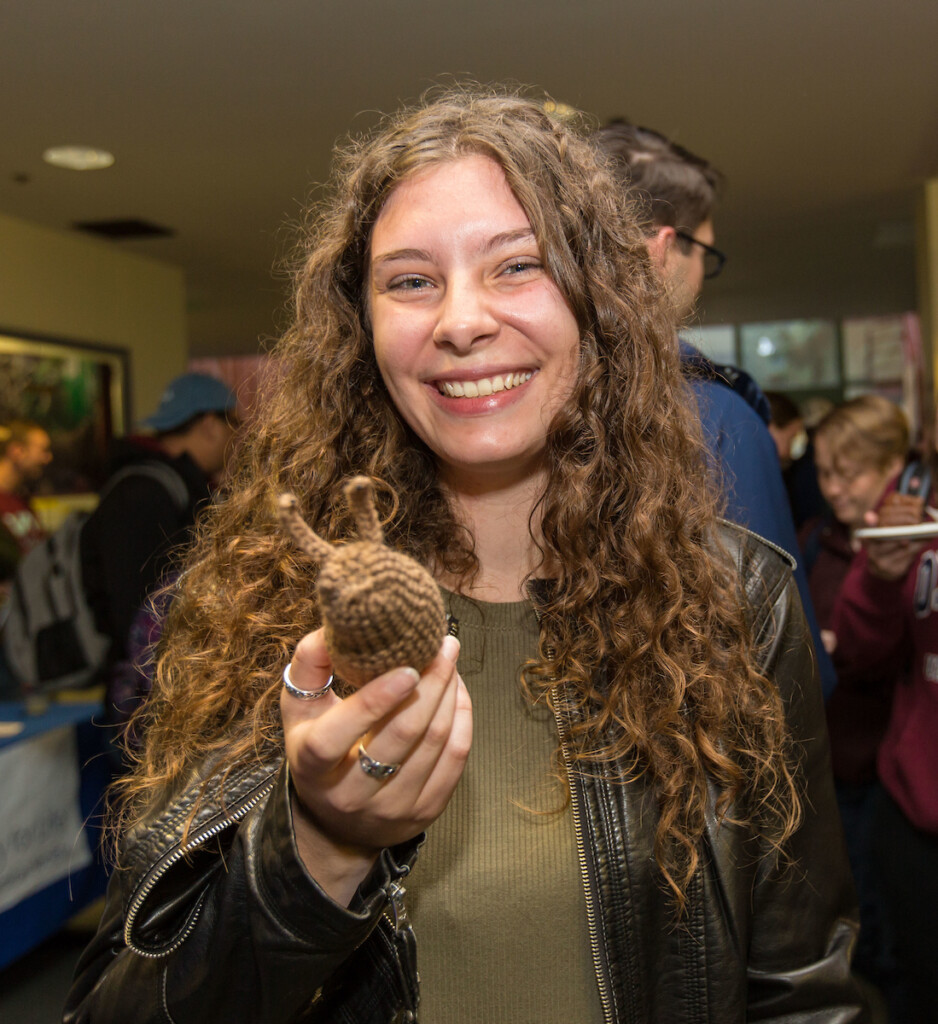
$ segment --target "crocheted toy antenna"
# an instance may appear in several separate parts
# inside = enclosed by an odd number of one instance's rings
[[[436,655],[446,630],[444,607],[438,585],[421,565],[410,557],[387,547],[374,504],[373,486],[370,479],[359,475],[346,482],[344,490],[361,539],[335,546],[323,540],[306,524],[299,512],[296,497],[284,493],[278,501],[281,523],[298,545],[321,568],[316,585],[326,642],[336,676],[356,687],[396,667],[411,666],[421,673]]]

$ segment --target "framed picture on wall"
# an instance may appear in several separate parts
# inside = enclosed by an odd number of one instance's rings
[[[128,355],[125,350],[0,330],[0,422],[18,419],[35,421],[47,430],[52,441],[53,459],[36,488],[36,496],[81,494],[98,491],[106,476],[108,452],[112,439],[123,434],[129,417],[127,383],[129,378]]]

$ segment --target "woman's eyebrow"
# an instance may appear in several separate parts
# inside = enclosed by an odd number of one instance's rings
[[[485,240],[479,249],[481,253],[486,254],[499,249],[507,245],[534,240],[534,232],[530,227],[526,227],[499,233]],[[432,252],[415,248],[402,248],[377,255],[372,258],[372,266],[399,261],[411,260],[433,262]]]
[[[403,260],[432,261],[431,255],[428,251],[410,248],[395,250],[380,254],[372,258],[373,265]]]
[[[523,228],[497,234],[486,241],[482,247],[482,252],[490,252],[498,249],[504,246],[524,241],[535,241],[533,229],[528,226]]]

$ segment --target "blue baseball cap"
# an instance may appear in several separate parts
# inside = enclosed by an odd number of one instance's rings
[[[172,380],[164,390],[157,409],[152,415],[141,421],[141,425],[162,432],[172,430],[198,415],[204,413],[235,414],[237,406],[236,396],[227,386],[215,377],[201,373],[187,373]]]

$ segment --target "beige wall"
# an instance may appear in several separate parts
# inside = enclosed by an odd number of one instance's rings
[[[926,367],[931,370],[932,377],[925,382],[933,389],[938,378],[938,298],[938,178],[932,178],[925,182],[921,190],[917,221],[918,269],[918,307],[922,322],[922,335],[926,358]]]
[[[19,331],[124,348],[130,352],[132,416],[137,419],[155,408],[164,384],[173,376],[185,370],[188,358],[184,278],[180,269],[122,251],[119,245],[39,226],[0,214],[0,331]]]

